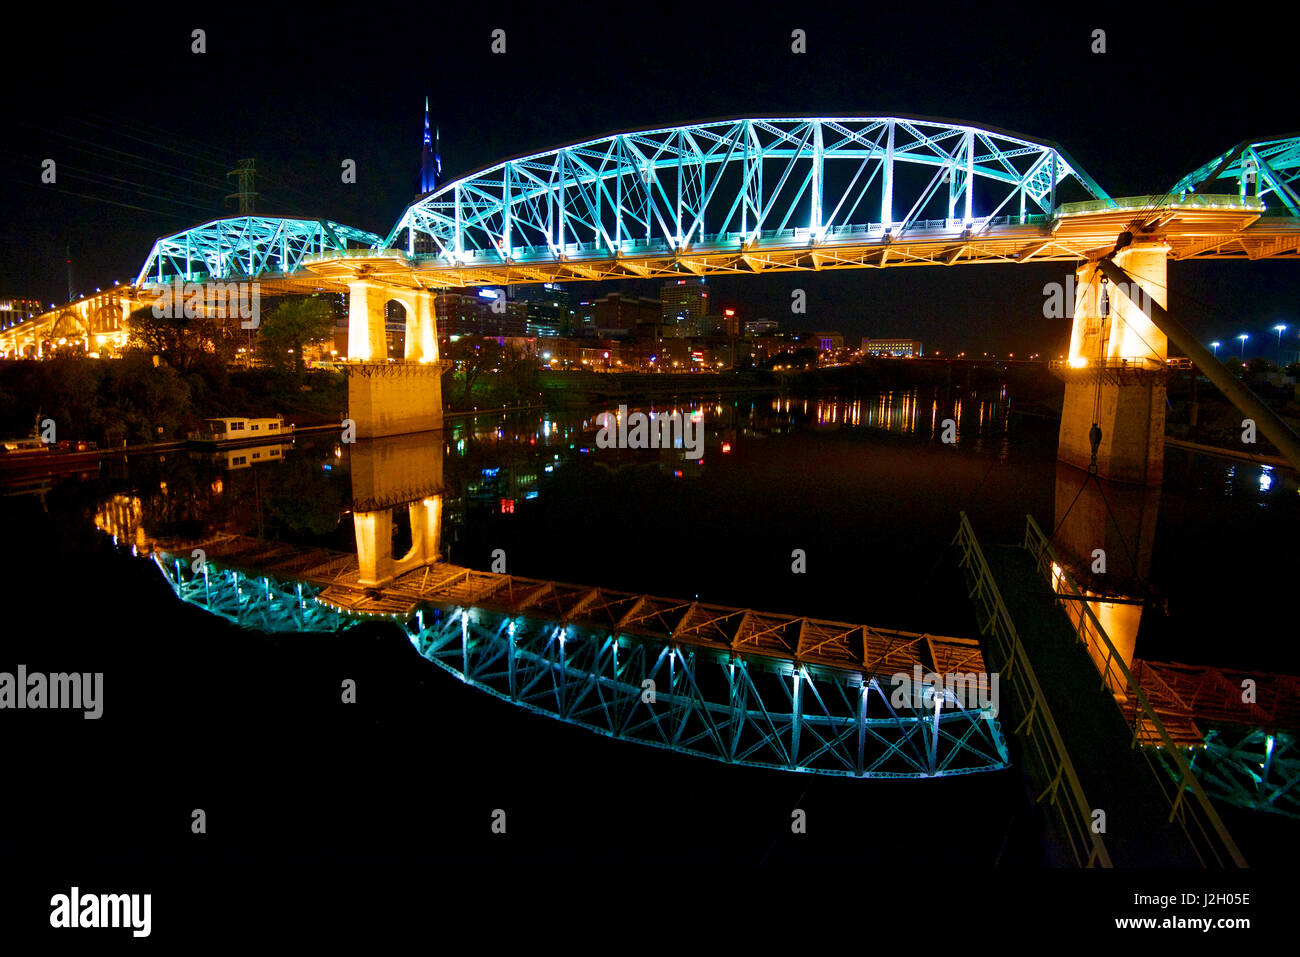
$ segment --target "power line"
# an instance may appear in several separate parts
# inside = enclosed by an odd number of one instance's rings
[[[101,117],[106,123],[97,123],[84,117],[79,117],[80,120],[88,125],[102,127],[106,125],[128,138],[204,162],[220,168],[229,165],[229,161],[218,159],[219,153],[213,150],[213,156],[206,156],[169,146],[164,141],[175,142],[177,138],[174,132],[140,125],[133,125],[119,119],[108,117]],[[152,138],[146,139],[126,133],[124,129],[136,129]],[[187,142],[192,148],[211,149]]]
[[[74,135],[56,131],[54,135],[85,145],[79,148],[89,155],[125,165],[136,167],[154,175],[166,176],[206,188],[221,188],[221,182],[211,179],[206,182],[169,171],[166,167],[168,164],[132,153],[99,144],[95,144]],[[128,158],[128,161],[105,156],[96,152],[96,148]],[[27,129],[39,129],[28,124]]]
[[[145,185],[93,170],[88,170],[62,161],[59,165],[60,171],[71,170],[80,175],[72,177],[97,185],[102,185],[109,189],[134,190],[148,198],[160,199],[171,204],[189,206],[202,210],[211,211],[213,204],[201,204],[182,199],[175,195],[157,191]],[[24,156],[23,158],[38,162],[34,157]],[[120,186],[112,184],[114,182],[124,184]]]
[[[167,218],[180,219],[174,212],[168,213],[107,199],[100,197],[64,189],[53,184],[40,184],[19,180],[7,179],[8,182],[43,190],[52,190],[64,195],[75,196],[107,204],[140,211]]]

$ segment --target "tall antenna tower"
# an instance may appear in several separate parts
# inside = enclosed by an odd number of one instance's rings
[[[254,189],[255,171],[254,167],[255,159],[239,159],[237,168],[227,173],[227,177],[236,177],[236,192],[226,196],[227,200],[234,199],[238,201],[238,215],[245,216],[254,214],[254,199],[258,196]]]

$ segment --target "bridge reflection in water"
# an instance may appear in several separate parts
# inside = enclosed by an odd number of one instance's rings
[[[1245,861],[1210,800],[1211,796],[1245,808],[1297,815],[1300,767],[1293,750],[1300,721],[1300,680],[1285,675],[1232,673],[1217,667],[1143,661],[1133,657],[1143,608],[1153,603],[1148,585],[1160,489],[1109,482],[1061,463],[1057,470],[1055,526],[1048,536],[1029,515],[1022,545],[982,548],[964,514],[956,540],[982,620],[989,662],[1014,676],[1008,682],[1008,715],[1024,747],[1030,776],[1053,812],[1053,824],[1077,863],[1139,864],[1156,860],[1174,864],[1245,866]],[[1112,809],[1108,827],[1096,828],[1098,810]]]
[[[1058,462],[1055,534],[1037,546],[1041,562],[1050,563],[1050,580],[1071,623],[1143,746],[1163,750],[1168,746],[1143,712],[1133,688],[1138,687],[1174,745],[1187,748],[1188,762],[1210,795],[1243,807],[1300,817],[1300,756],[1295,752],[1296,729],[1300,729],[1300,677],[1248,670],[1135,658],[1137,635],[1144,611],[1159,613],[1160,599],[1148,586],[1160,498],[1158,489],[1108,482]],[[1104,551],[1105,573],[1092,573],[1099,564],[1096,549]],[[1124,678],[1116,661],[1126,664],[1132,678]]]
[[[963,675],[972,690],[986,670],[978,641],[795,616],[475,570],[442,562],[439,547],[444,432],[435,432],[360,441],[350,447],[356,555],[226,534],[198,541],[154,543],[153,556],[180,597],[244,626],[273,631],[333,631],[373,618],[398,622],[420,654],[467,683],[520,706],[609,736],[737,764],[861,778],[926,778],[1002,769],[1010,763],[995,707],[982,708],[934,676]],[[393,553],[394,515],[409,514],[410,547],[403,555]],[[918,674],[930,685],[900,696],[894,676]]]
[[[475,570],[441,561],[441,515],[459,496],[443,482],[443,432],[361,441],[349,447],[355,553],[290,545],[243,535],[212,535],[192,541],[143,541],[137,524],[129,540],[153,555],[179,596],[241,625],[269,631],[336,631],[376,618],[396,622],[422,655],[467,683],[524,708],[612,736],[737,764],[852,777],[936,777],[1004,768],[1010,764],[1005,729],[1018,736],[1036,800],[1049,811],[1053,859],[1061,863],[1104,864],[1161,860],[1186,864],[1241,863],[1241,856],[1207,800],[1211,796],[1249,808],[1296,814],[1296,679],[1134,658],[1137,631],[1143,613],[1159,496],[1155,489],[1109,483],[1060,464],[1052,534],[1028,520],[1025,540],[1014,548],[980,548],[966,522],[958,538],[968,570],[984,564],[973,585],[984,640],[927,635]],[[946,695],[937,713],[924,693],[917,706],[896,700],[891,677],[917,671],[927,675],[1000,673],[1006,702],[995,719]],[[904,397],[897,416],[890,404],[827,410],[830,423],[876,419],[875,428],[920,430],[933,413]],[[1090,831],[1095,808],[1120,808],[1128,823],[1111,820],[1110,838]],[[1258,686],[1255,701],[1243,702],[1241,680],[1248,677]],[[1096,548],[1106,551],[1106,574],[1092,574]]]

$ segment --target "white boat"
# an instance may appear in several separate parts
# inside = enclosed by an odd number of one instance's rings
[[[286,424],[280,414],[273,417],[258,418],[243,416],[212,418],[204,420],[204,428],[200,431],[189,435],[189,440],[202,444],[251,443],[263,442],[293,433],[293,423]]]

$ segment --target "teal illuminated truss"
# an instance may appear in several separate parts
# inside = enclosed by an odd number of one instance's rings
[[[1221,727],[1207,730],[1203,748],[1191,752],[1191,761],[1209,795],[1240,807],[1300,818],[1300,753],[1296,749],[1297,739],[1293,732],[1281,730],[1268,731],[1260,728]]]
[[[599,627],[563,613],[564,625],[543,613],[522,617],[490,608],[426,603],[413,611],[370,598],[364,603],[371,611],[341,608],[329,596],[337,593],[321,581],[346,577],[347,555],[332,559],[338,567],[321,565],[325,553],[262,542],[259,552],[242,551],[279,567],[275,575],[236,568],[208,559],[196,567],[181,555],[155,551],[154,559],[179,598],[242,627],[270,632],[343,630],[363,620],[386,619],[401,625],[418,653],[468,684],[522,708],[612,737],[734,764],[859,778],[933,778],[1008,768],[1009,753],[995,712],[958,702],[952,691],[942,691],[940,707],[933,707],[934,693],[898,704],[889,679],[860,670],[802,663],[764,653],[741,653],[691,642],[689,619],[713,617],[696,603],[665,602],[620,594],[585,588],[577,601],[590,611],[596,605],[643,621],[640,634]],[[825,636],[805,619],[765,620],[772,642],[794,627],[831,645],[837,636]],[[733,609],[725,621],[712,621],[711,630],[756,620],[755,614]],[[545,590],[517,578],[471,573],[506,585],[525,584],[531,596]],[[314,582],[299,581],[283,569],[297,566]],[[658,628],[671,618],[661,637],[647,636],[645,628]],[[899,640],[897,662],[913,661]],[[413,583],[426,575],[422,568],[407,575]]]
[[[323,253],[379,245],[380,236],[323,219],[301,219],[247,216],[211,221],[157,240],[136,280],[137,287],[150,282],[162,283],[177,279],[202,282],[207,279],[242,279],[290,274],[300,270],[303,260]]]
[[[506,161],[450,182],[410,205],[383,245],[449,263],[520,263],[595,252],[618,255],[718,246],[744,248],[770,241],[840,242],[936,231],[973,235],[992,225],[1043,223],[1054,217],[1061,187],[1072,186],[1080,198],[1109,201],[1107,194],[1056,145],[991,129],[919,117],[729,118],[686,126],[619,133]]]
[[[207,561],[196,570],[184,559],[164,553],[155,553],[153,559],[163,573],[178,598],[241,627],[270,633],[293,632],[334,632],[348,628],[361,620],[315,600],[318,587],[289,579],[247,572]]]
[[[931,778],[1002,769],[1010,762],[998,720],[977,708],[893,707],[889,682],[855,672],[805,666],[759,655],[730,654],[672,641],[647,641],[609,631],[469,609],[422,612],[407,628],[413,645],[425,657],[472,686],[518,706],[612,737],[734,764],[860,778]]]
[[[1242,142],[1182,178],[1170,191],[1184,196],[1190,192],[1224,192],[1216,180],[1235,180],[1237,193],[1242,197],[1256,196],[1275,212],[1300,217],[1300,134],[1272,139]]]

